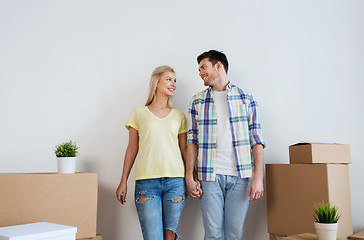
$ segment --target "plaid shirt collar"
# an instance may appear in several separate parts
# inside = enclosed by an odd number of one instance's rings
[[[228,81],[228,83],[226,87],[226,91],[227,89],[229,93],[230,92],[232,88],[232,86],[235,86],[230,82],[232,81]],[[213,91],[211,86],[210,85],[207,89],[207,90],[210,94],[212,90]]]

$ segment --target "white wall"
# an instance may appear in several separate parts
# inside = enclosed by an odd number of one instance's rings
[[[121,206],[114,196],[120,177],[128,136],[123,126],[133,107],[144,104],[151,70],[161,64],[169,64],[176,69],[178,82],[174,106],[187,112],[190,97],[204,87],[197,73],[196,57],[206,49],[224,50],[231,64],[229,78],[238,85],[254,94],[261,106],[262,120],[267,147],[265,153],[265,163],[288,163],[288,145],[300,141],[335,142],[351,144],[352,162],[350,167],[353,226],[355,232],[364,229],[363,214],[362,170],[364,165],[360,148],[364,131],[363,95],[364,63],[364,1],[314,0],[299,1],[293,0],[259,1],[240,0],[232,1],[205,0],[197,1],[169,1],[63,0],[0,0],[0,147],[0,172],[56,172],[56,162],[53,152],[55,144],[73,139],[81,146],[77,171],[99,172],[98,232],[103,234],[105,240],[128,239],[142,239],[133,200],[133,175],[129,182],[129,193],[126,206]],[[245,227],[246,240],[267,240],[266,199],[251,204]],[[183,213],[179,230],[183,239],[202,239],[203,230],[198,201],[189,199]]]

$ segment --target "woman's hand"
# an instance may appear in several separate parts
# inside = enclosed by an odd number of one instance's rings
[[[127,187],[126,183],[120,183],[116,191],[116,195],[119,202],[121,202],[121,204],[124,204],[126,201]]]

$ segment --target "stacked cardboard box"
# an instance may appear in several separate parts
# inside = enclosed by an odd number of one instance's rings
[[[307,143],[301,143],[290,146],[290,164],[267,164],[266,167],[268,232],[280,236],[289,236],[304,233],[315,233],[313,213],[313,207],[315,203],[319,203],[323,201],[332,203],[338,207],[341,217],[339,221],[338,238],[346,238],[352,234],[352,225],[350,191],[349,172],[348,164],[351,162],[349,145],[335,144]]]
[[[0,227],[10,226],[38,222],[48,222],[77,227],[77,239],[96,237],[97,201],[98,180],[96,173],[82,173],[68,174],[46,173],[32,173],[30,174],[0,174]]]
[[[305,164],[303,163],[310,164],[314,163],[333,164],[351,164],[350,145],[342,144],[313,143],[297,143],[289,147],[289,159],[291,164]]]

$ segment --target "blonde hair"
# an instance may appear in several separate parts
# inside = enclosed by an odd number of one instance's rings
[[[147,101],[145,105],[146,106],[150,105],[152,103],[156,96],[156,88],[162,74],[166,72],[170,72],[175,73],[174,69],[171,67],[166,65],[162,65],[155,68],[151,75],[150,81],[149,92]],[[168,101],[167,103],[170,108],[172,108],[172,96],[170,96],[168,97]]]

